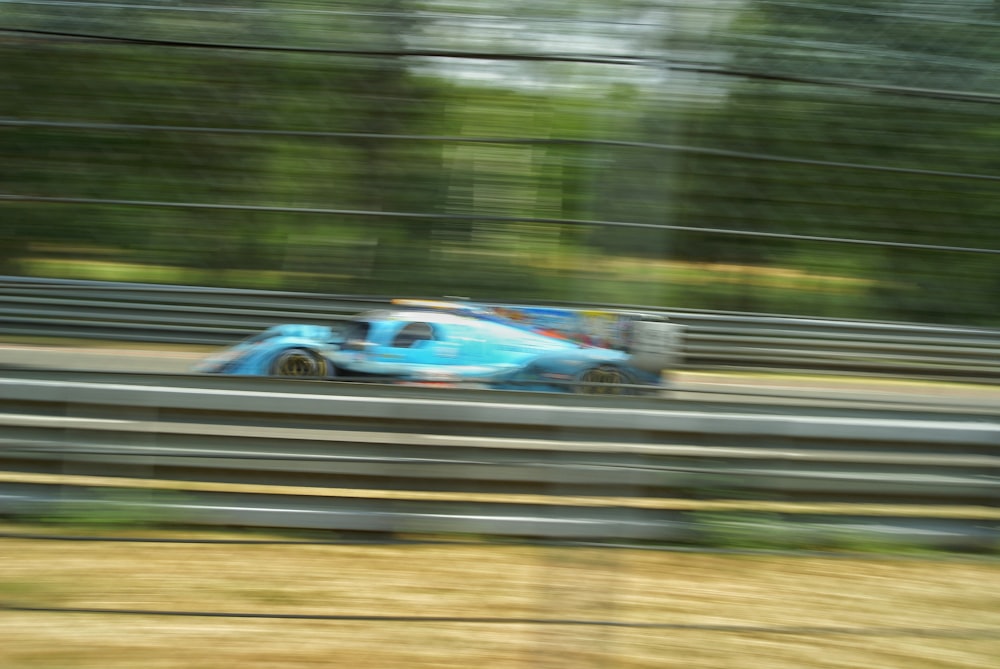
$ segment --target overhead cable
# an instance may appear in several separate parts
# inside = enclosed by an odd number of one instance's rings
[[[633,222],[537,217],[513,217],[488,215],[385,211],[227,204],[67,197],[40,196],[6,193],[0,193],[0,202],[26,202],[104,206],[117,206],[254,212],[259,213],[276,213],[349,216],[422,220],[437,220],[548,224],[574,226],[612,227],[677,231],[745,237],[842,244],[862,246],[990,255],[1000,255],[1000,249],[994,249],[872,240],[796,234]]]
[[[789,83],[846,88],[886,94],[979,103],[1000,104],[1000,95],[967,91],[934,89],[873,83],[856,80],[815,77],[735,68],[708,63],[623,54],[596,54],[590,55],[509,53],[435,49],[386,49],[376,50],[318,47],[202,42],[102,35],[84,33],[0,27],[0,33],[123,44],[181,48],[227,50],[250,52],[270,52],[367,57],[416,58],[436,58],[524,62],[553,62],[626,66],[658,67],[665,70]]]
[[[1000,181],[1000,175],[958,172],[822,160],[704,147],[624,140],[536,137],[490,137],[315,131],[281,129],[235,128],[89,122],[83,121],[55,121],[0,117],[0,126],[79,129],[84,130],[109,131],[163,132],[275,136],[306,138],[353,139],[373,139],[454,143],[553,146],[606,146],[649,149],[696,155],[701,155],[752,161],[769,162],[827,168],[890,173],[915,176],[983,181]]]

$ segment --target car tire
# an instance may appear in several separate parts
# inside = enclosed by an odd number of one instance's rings
[[[602,365],[586,369],[578,374],[572,387],[574,393],[596,395],[629,395],[634,394],[634,389],[625,387],[633,382],[624,371],[612,365]]]
[[[270,376],[293,378],[316,379],[328,378],[330,374],[330,368],[327,360],[315,352],[305,349],[294,348],[282,351],[273,361],[270,366]]]

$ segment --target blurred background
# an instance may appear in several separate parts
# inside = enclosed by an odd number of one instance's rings
[[[582,428],[570,410],[544,430],[501,432],[496,414],[472,409],[468,445],[453,414],[410,408],[337,421],[266,406],[270,391],[237,411],[226,404],[157,404],[154,385],[127,400],[73,374],[23,382],[4,377],[2,485],[7,506],[53,498],[33,537],[1,515],[0,666],[22,669],[134,667],[139,656],[160,667],[269,669],[292,666],[410,667],[907,667],[995,667],[1000,590],[995,561],[918,561],[920,546],[901,545],[900,536],[968,541],[996,555],[996,334],[910,324],[999,327],[1000,262],[1000,1],[967,0],[0,0],[0,280],[18,276],[0,310],[6,335],[63,334],[207,343],[272,318],[284,323],[389,296],[464,296],[485,301],[635,305],[712,312],[685,338],[685,370],[780,369],[987,379],[989,397],[934,389],[928,407],[976,406],[952,428],[919,407],[913,423],[865,421],[795,407],[760,429],[741,414],[719,427],[665,419],[662,433],[637,418],[635,430]],[[404,544],[358,545],[355,533],[189,537],[165,507],[206,509],[230,484],[217,517],[230,524],[274,521],[282,505],[311,520],[322,509],[379,537],[388,522]],[[490,542],[493,530],[561,533],[691,527],[714,554]],[[86,369],[145,369],[150,359],[185,370],[201,351],[123,355],[117,343],[106,358],[86,358]],[[105,297],[94,287],[32,286],[31,277],[167,284]],[[822,506],[833,538],[790,531]],[[454,531],[457,544],[405,544],[411,532]],[[300,291],[294,298],[192,290],[180,286]],[[37,355],[59,371],[83,356],[43,348]],[[767,314],[848,319],[845,323],[775,323]],[[867,553],[871,559],[822,559],[816,548]],[[323,501],[297,499],[307,484],[330,487]],[[12,347],[0,364],[14,367],[29,358],[25,347]],[[854,398],[872,386],[842,385],[833,393]],[[678,447],[654,460],[659,442]],[[319,428],[343,434],[322,442]]]
[[[748,0],[511,0],[500,4],[460,0],[160,0],[126,1],[0,0],[0,274],[378,295],[460,295],[489,300],[534,299],[979,325],[1000,325],[995,306],[1000,280],[998,117],[1000,3],[984,0],[831,0],[824,2]]]

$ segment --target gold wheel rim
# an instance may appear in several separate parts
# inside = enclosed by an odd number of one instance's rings
[[[291,377],[317,377],[322,375],[324,367],[323,362],[305,354],[291,354],[282,358],[277,371],[279,375]]]

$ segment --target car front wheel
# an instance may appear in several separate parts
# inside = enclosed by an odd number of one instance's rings
[[[328,376],[329,367],[327,361],[315,352],[304,349],[290,349],[284,351],[276,357],[270,368],[270,374],[274,376],[296,378],[324,378]]]

